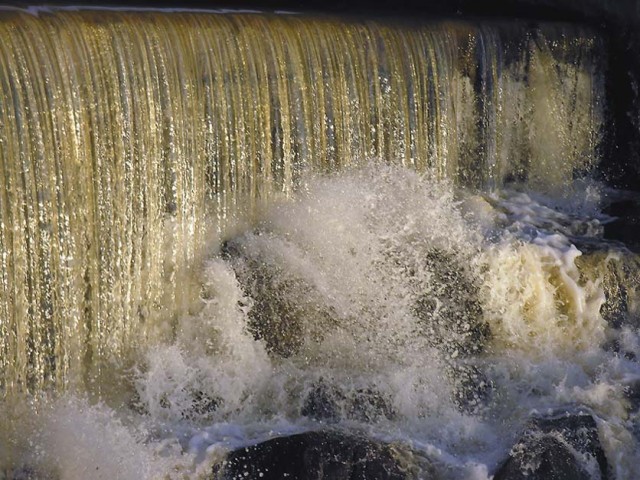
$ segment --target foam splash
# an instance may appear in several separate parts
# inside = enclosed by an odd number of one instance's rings
[[[125,421],[113,409],[101,404],[91,405],[85,400],[75,397],[70,397],[56,402],[45,412],[40,413],[41,429],[30,441],[33,470],[26,470],[35,476],[26,478],[59,478],[68,480],[95,479],[106,479],[165,478],[171,472],[178,473],[189,464],[189,456],[184,454],[176,455],[181,450],[175,439],[168,438],[149,443],[149,433],[138,423],[134,424]]]

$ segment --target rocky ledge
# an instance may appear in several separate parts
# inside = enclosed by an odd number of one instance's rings
[[[434,477],[420,475],[412,464],[410,451],[397,446],[335,431],[312,431],[293,435],[276,438],[248,447],[232,451],[222,463],[214,467],[212,479],[217,480],[247,479],[332,480],[402,480]]]
[[[605,480],[609,478],[607,461],[600,442],[596,423],[593,417],[586,413],[564,413],[549,417],[531,419],[518,442],[512,448],[508,458],[496,472],[493,480],[592,480],[596,479]]]
[[[251,446],[231,451],[223,461],[213,467],[212,480],[254,479],[327,480],[407,480],[411,479],[432,480],[446,480],[453,473],[445,469],[441,471],[423,455],[405,445],[387,443],[334,430],[321,430],[274,438]],[[600,441],[596,422],[591,414],[579,411],[561,413],[543,417],[531,417],[521,436],[494,474],[494,480],[610,480],[608,463]]]

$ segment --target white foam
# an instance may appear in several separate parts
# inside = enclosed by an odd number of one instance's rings
[[[53,473],[63,480],[108,479],[136,480],[142,478],[149,479],[162,477],[172,471],[177,473],[188,465],[189,456],[181,454],[172,458],[166,454],[175,452],[176,447],[171,439],[153,444],[147,444],[145,431],[124,424],[112,409],[102,405],[90,405],[87,401],[73,397],[69,397],[56,403],[53,409],[46,415],[42,431],[34,440],[34,446],[39,453],[39,461],[44,472]]]

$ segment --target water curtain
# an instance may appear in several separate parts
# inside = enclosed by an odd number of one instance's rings
[[[176,317],[188,311],[199,290],[193,275],[214,238],[241,215],[250,217],[264,201],[296,191],[305,171],[330,172],[371,161],[395,163],[420,170],[428,169],[470,188],[491,188],[515,179],[551,189],[596,164],[602,112],[601,46],[593,32],[569,25],[481,24],[470,22],[409,22],[311,17],[296,15],[54,11],[32,14],[0,11],[0,283],[0,391],[5,395],[83,387],[134,356],[140,345],[172,338]]]

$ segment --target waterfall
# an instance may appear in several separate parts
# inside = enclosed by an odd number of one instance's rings
[[[4,395],[81,386],[100,373],[106,363],[131,357],[142,344],[172,337],[176,317],[187,311],[199,288],[192,278],[205,246],[235,218],[254,215],[267,200],[295,192],[305,171],[331,172],[378,159],[423,171],[428,168],[463,185],[492,188],[514,179],[553,189],[596,164],[603,105],[600,40],[589,30],[564,24],[510,25],[441,21],[427,23],[313,18],[299,15],[88,12],[55,11],[32,14],[4,11],[0,17],[0,195],[0,387]]]
[[[331,470],[339,478],[473,479],[556,478],[628,479],[640,477],[640,244],[634,232],[640,222],[640,195],[612,188],[624,161],[609,168],[612,125],[623,107],[611,88],[621,70],[605,31],[570,23],[478,18],[372,18],[284,13],[79,9],[67,8],[0,9],[0,221],[0,477],[60,479],[257,478],[320,478]]]

